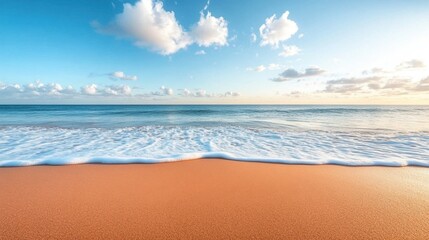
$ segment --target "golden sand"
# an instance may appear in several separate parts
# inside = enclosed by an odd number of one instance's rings
[[[241,162],[209,159],[157,164],[100,165],[93,164],[61,166],[44,166],[9,168],[0,168],[0,239],[197,239],[429,239],[429,169],[412,167],[395,168],[379,167],[306,166]]]

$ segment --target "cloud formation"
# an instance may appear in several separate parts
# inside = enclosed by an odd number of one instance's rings
[[[423,68],[425,67],[425,65],[423,61],[415,59],[411,60],[403,62],[396,66],[396,69],[399,70],[406,69]]]
[[[236,92],[228,91],[222,94],[222,93],[217,94],[213,93],[208,93],[206,90],[202,89],[196,89],[192,91],[188,89],[184,88],[186,89],[180,89],[179,91],[179,95],[183,97],[194,97],[201,98],[220,97],[236,97],[240,96],[240,93]]]
[[[108,74],[110,78],[114,79],[115,80],[125,80],[134,81],[138,80],[138,77],[134,75],[127,75],[123,72],[121,71],[118,71]]]
[[[49,96],[53,97],[57,96],[74,94],[76,91],[70,86],[64,87],[57,83],[53,83],[45,84],[37,80],[36,82],[23,85],[19,84],[0,84],[0,97],[22,97],[26,98],[31,97]]]
[[[283,82],[295,79],[299,79],[304,78],[317,76],[321,75],[326,71],[318,67],[309,67],[304,70],[304,72],[300,72],[296,69],[290,68],[279,74],[279,76],[270,80],[278,82]]]
[[[266,65],[261,65],[254,67],[250,67],[246,68],[247,71],[264,72],[262,71],[269,70],[277,70],[281,68],[282,66],[280,64],[276,64],[272,63],[270,64],[269,64],[265,66]]]
[[[96,95],[97,93],[97,85],[93,84],[89,84],[91,85],[88,85],[81,87],[81,92],[86,95]]]
[[[429,92],[429,76],[417,82],[410,78],[402,77],[401,78],[388,76],[365,76],[361,77],[357,77],[343,78],[331,80],[328,81],[324,90],[324,92],[330,93],[349,94],[365,94],[388,95],[408,94],[414,92]]]
[[[151,95],[158,96],[170,96],[174,94],[174,92],[172,88],[164,87],[166,86],[161,86],[159,89],[159,91],[152,92]]]
[[[386,69],[377,67],[371,68],[373,69],[363,71],[361,76],[353,77],[346,77],[327,81],[326,88],[322,91],[328,93],[346,94],[348,95],[353,94],[386,95],[415,94],[421,92],[429,92],[429,76],[420,80],[414,76],[403,70],[414,69],[421,69],[425,67],[424,61],[416,60],[408,60],[410,61],[405,61],[397,65],[392,69]]]
[[[371,77],[346,78],[342,78],[333,80],[329,80],[326,85],[326,87],[324,91],[330,93],[344,93],[342,94],[359,91],[363,89],[364,85],[370,85],[370,88],[376,89],[381,87],[377,84],[380,79],[380,77],[376,77],[370,76]]]
[[[162,2],[155,2],[152,0],[140,0],[133,5],[129,3],[125,3],[123,6],[124,7],[123,12],[115,16],[115,18],[108,26],[103,27],[96,23],[92,25],[99,31],[103,33],[115,35],[122,37],[130,38],[134,40],[134,44],[140,47],[147,47],[152,50],[164,55],[168,55],[176,52],[192,43],[192,41],[188,33],[186,33],[176,19],[174,12],[171,12],[164,10]]]
[[[279,54],[279,56],[286,57],[288,57],[296,55],[302,50],[297,47],[298,46],[292,45],[283,45],[283,49]]]
[[[174,12],[165,10],[162,2],[151,0],[139,0],[134,5],[129,3],[124,3],[123,8],[123,12],[116,15],[113,21],[106,26],[103,26],[95,21],[91,24],[98,32],[117,36],[121,38],[128,38],[133,40],[135,45],[139,47],[147,48],[163,55],[170,55],[194,43],[206,47],[213,45],[222,46],[227,45],[227,38],[228,34],[227,21],[222,17],[213,17],[209,11],[205,14],[201,12],[200,19],[191,30],[191,32],[187,32],[180,24],[176,18]],[[204,8],[205,11],[208,7],[209,1]]]
[[[265,23],[260,26],[259,31],[261,39],[260,45],[262,46],[269,45],[273,47],[278,47],[279,43],[283,42],[287,40],[298,31],[298,25],[292,20],[288,19],[289,14],[288,10],[282,14],[282,16],[277,19],[275,14],[265,20]]]
[[[78,99],[91,100],[96,99],[104,101],[112,101],[112,99],[129,99],[127,100],[156,99],[153,97],[166,98],[175,96],[172,88],[162,86],[156,91],[144,93],[133,91],[139,88],[133,88],[127,85],[115,85],[99,86],[95,84],[89,84],[81,87],[76,90],[71,86],[64,87],[57,83],[53,83],[45,84],[37,80],[36,82],[27,84],[2,84],[0,81],[0,102],[7,102],[11,99],[18,99],[32,102],[36,100],[53,101],[70,100],[74,101]],[[189,89],[179,89],[178,92],[180,97],[201,98],[233,98],[241,96],[239,92],[229,91],[222,93],[209,93],[203,89],[187,90]]]
[[[429,92],[429,76],[427,76],[427,77],[423,79],[415,86],[413,90],[416,91],[423,92],[427,92],[425,91]]]
[[[201,13],[199,21],[196,25],[192,28],[191,35],[194,41],[200,46],[207,47],[213,45],[222,46],[227,45],[228,29],[226,20],[222,17],[217,18],[211,15],[208,11],[205,15]]]
[[[120,86],[113,85],[104,87],[100,87],[95,84],[89,84],[81,87],[79,91],[70,86],[63,87],[61,84],[55,83],[51,83],[45,84],[40,81],[35,81],[37,82],[26,84],[0,84],[0,99],[5,98],[9,98],[13,97],[19,99],[46,99],[50,98],[61,99],[65,98],[86,97],[109,96],[132,96],[132,90],[129,86],[125,85],[118,85]]]
[[[124,85],[118,86],[112,85],[106,87],[103,92],[105,95],[112,96],[130,96],[132,95],[132,91],[131,87],[127,86],[128,85]]]

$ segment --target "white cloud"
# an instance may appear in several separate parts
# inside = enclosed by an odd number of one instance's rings
[[[113,86],[108,86],[104,89],[104,93],[105,95],[118,96],[131,96],[132,94],[132,90],[129,86],[125,85],[117,86],[111,85]]]
[[[205,14],[201,11],[200,19],[192,28],[190,32],[185,31],[177,20],[173,11],[165,11],[162,1],[148,0],[138,0],[135,4],[125,3],[123,6],[123,12],[116,15],[113,21],[105,27],[93,20],[92,25],[98,32],[106,34],[113,35],[123,38],[128,38],[133,40],[135,45],[141,47],[148,48],[163,55],[168,55],[173,54],[191,44],[196,43],[200,46],[208,47],[213,45],[220,46],[227,45],[228,29],[226,20],[222,17],[213,17],[209,11]],[[206,11],[210,2],[209,0],[202,11]]]
[[[330,93],[347,94],[365,94],[386,95],[390,95],[407,94],[419,92],[429,92],[429,76],[420,80],[421,81],[416,82],[410,77],[402,77],[400,78],[392,76],[385,75],[383,76],[371,76],[353,77],[336,79],[328,81],[325,88],[324,92]]]
[[[174,94],[173,90],[172,88],[164,87],[166,86],[161,86],[159,90],[159,91],[152,92],[151,95],[158,96],[170,96]]]
[[[191,34],[193,39],[199,46],[203,46],[207,47],[213,45],[222,46],[227,45],[228,29],[226,20],[222,17],[217,18],[213,16],[208,11],[206,15],[201,13],[199,21],[192,29]]]
[[[246,68],[247,71],[264,72],[262,71],[269,70],[277,70],[281,68],[282,66],[282,65],[271,63],[266,66],[264,65],[260,65],[256,67],[252,67]]]
[[[203,50],[198,50],[200,51],[196,51],[195,54],[196,55],[204,55],[207,53]]]
[[[176,19],[173,11],[170,12],[163,9],[163,2],[155,2],[152,0],[140,0],[133,5],[129,3],[125,3],[123,12],[117,15],[113,21],[108,26],[104,27],[94,21],[93,25],[99,32],[116,35],[121,37],[125,37],[133,39],[135,44],[140,47],[147,47],[152,50],[164,55],[172,54],[192,43],[191,37],[186,33]]]
[[[277,64],[272,63],[268,65],[267,68],[269,70],[277,70],[281,68],[283,66],[279,64]]]
[[[185,88],[186,89],[183,89],[181,94],[180,95],[184,96],[188,96],[192,94],[193,93],[189,90]]]
[[[198,90],[196,90],[193,94],[193,96],[198,97],[209,97],[212,95],[210,95],[205,91],[207,90],[200,89]]]
[[[256,42],[257,40],[257,35],[255,33],[251,33],[251,40],[252,42]]]
[[[17,84],[0,84],[0,96],[5,97],[12,96],[17,98],[22,97],[26,98],[33,97],[48,96],[52,97],[66,95],[74,94],[77,92],[70,86],[64,87],[57,83],[53,83],[45,84],[37,80],[36,82],[23,85]]]
[[[113,85],[102,88],[94,84],[87,85],[80,88],[80,91],[76,91],[72,86],[63,87],[61,84],[55,83],[51,83],[45,84],[37,80],[36,82],[23,85],[16,84],[2,85],[0,83],[0,100],[3,97],[12,97],[19,100],[22,99],[31,99],[38,98],[42,99],[57,98],[55,99],[62,98],[89,97],[112,96],[132,96],[132,91],[130,87],[126,85],[117,86]]]
[[[40,81],[36,81],[36,82],[21,86],[15,84],[15,88],[18,86],[20,86],[21,91],[19,91],[23,94],[28,95],[42,96],[40,95],[48,95],[52,96],[66,94],[70,94],[74,92],[74,89],[70,86],[69,86],[65,88],[61,85],[57,83],[54,83],[44,84]]]
[[[179,95],[185,97],[195,97],[199,98],[208,97],[206,98],[215,97],[236,97],[240,96],[240,93],[231,91],[228,91],[222,94],[222,93],[217,94],[213,93],[208,93],[206,90],[202,89],[196,89],[192,91],[188,89],[184,88],[186,89],[182,89],[178,90],[180,91]]]
[[[179,91],[181,92],[178,94],[184,97],[209,97],[213,96],[209,94],[203,89],[196,89],[192,91],[186,88],[184,89],[180,89]]]
[[[265,20],[265,24],[262,24],[259,29],[261,39],[260,46],[270,45],[274,47],[278,47],[279,43],[287,40],[298,31],[298,27],[296,23],[292,20],[288,19],[289,12],[287,11],[283,13],[281,17],[277,19],[275,14]]]
[[[283,45],[283,49],[279,54],[279,56],[286,57],[297,55],[297,54],[302,50],[297,47],[298,46],[292,45]]]
[[[300,39],[304,37],[304,33],[303,35],[302,33],[298,35],[299,40]]]
[[[109,74],[110,78],[117,80],[127,80],[134,81],[138,80],[138,77],[134,75],[129,75],[129,76],[124,73],[125,72],[119,71],[117,71]]]
[[[97,85],[93,84],[89,84],[91,85],[87,85],[81,88],[81,92],[84,94],[89,95],[93,95],[97,94]]]
[[[255,72],[261,72],[265,71],[266,67],[264,65],[260,65],[256,67],[253,69]]]
[[[281,73],[278,77],[271,79],[273,81],[278,82],[282,82],[294,79],[298,79],[303,78],[318,76],[324,73],[326,71],[318,67],[309,67],[304,70],[304,72],[300,72],[296,69],[290,68]]]
[[[208,0],[206,4],[203,9],[204,11],[207,10],[210,4],[210,0]]]
[[[429,77],[418,80],[418,76],[402,70],[425,68],[425,64],[419,60],[411,60],[409,61],[405,61],[390,69],[376,67],[363,71],[361,76],[353,77],[346,77],[327,81],[325,91],[323,92],[349,95],[352,94],[360,94],[384,96],[388,96],[408,94],[415,94],[429,92]]]
[[[174,94],[173,89],[164,86],[160,87],[158,91],[146,93],[132,91],[139,88],[132,88],[126,85],[117,85],[99,86],[95,84],[89,84],[80,88],[80,91],[75,90],[72,86],[65,87],[57,83],[51,83],[45,84],[39,81],[27,84],[2,84],[0,81],[0,102],[5,101],[10,102],[11,98],[17,101],[27,100],[26,101],[40,100],[65,99],[63,100],[90,99],[95,99],[106,100],[120,98],[133,99],[150,98],[156,96],[162,97],[173,96]],[[215,98],[236,97],[241,95],[237,92],[229,91],[222,93],[209,93],[203,89],[196,89],[192,91],[187,89],[179,89],[179,95],[185,97],[211,97]]]

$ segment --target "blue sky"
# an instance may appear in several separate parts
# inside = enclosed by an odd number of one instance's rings
[[[282,1],[278,0],[256,1],[197,0],[155,1],[150,0],[132,1],[37,1],[3,0],[0,4],[0,103],[265,103],[392,103],[429,104],[429,46],[429,1]]]

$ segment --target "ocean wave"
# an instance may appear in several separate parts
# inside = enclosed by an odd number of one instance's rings
[[[21,127],[6,127],[0,128],[0,166],[58,165],[92,163],[155,163],[177,161],[202,158],[219,158],[242,161],[249,161],[292,164],[332,164],[352,166],[416,166],[429,167],[429,132],[352,132],[303,130],[295,131],[278,131],[271,129],[267,129],[233,126],[201,127],[189,126],[144,126],[106,129],[102,128]]]

